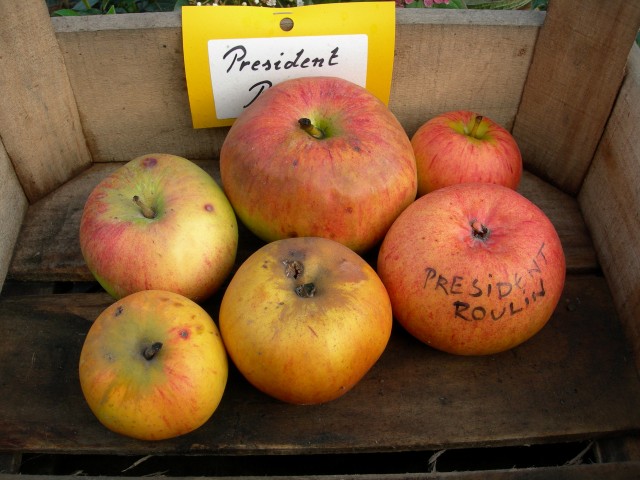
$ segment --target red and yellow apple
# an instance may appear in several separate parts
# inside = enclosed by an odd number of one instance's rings
[[[345,394],[359,382],[381,356],[390,338],[392,323],[391,305],[385,288],[373,268],[351,249],[335,241],[320,237],[299,237],[275,241],[262,246],[242,264],[231,280],[223,296],[219,316],[220,330],[229,356],[245,378],[259,390],[281,401],[296,404],[318,404],[333,400]]]
[[[542,329],[553,313],[562,293],[565,277],[565,259],[561,243],[553,224],[535,204],[510,188],[490,183],[465,183],[442,188],[422,196],[403,212],[389,230],[379,250],[377,272],[388,290],[395,317],[406,330],[421,341],[439,350],[460,355],[483,355],[505,351],[526,341]]]
[[[176,293],[154,290],[146,290],[132,294],[117,301],[102,312],[91,326],[84,342],[79,361],[79,375],[82,391],[90,408],[100,422],[109,429],[120,434],[141,440],[159,440],[175,437],[193,431],[208,421],[218,407],[224,392],[228,374],[228,360],[219,331],[209,314],[193,301]]]
[[[519,148],[510,132],[486,116],[479,115],[473,112],[464,110],[443,113],[422,124],[411,138],[417,165],[418,179],[418,197],[442,187],[462,183],[485,182],[499,184],[514,189],[518,187],[522,174],[522,160]]]
[[[343,79],[330,77],[309,77],[284,81],[267,90],[237,118],[227,135],[221,149],[220,164],[222,185],[240,220],[256,235],[266,241],[301,236],[318,236],[338,241],[361,254],[378,244],[397,215],[416,198],[417,184],[415,158],[408,136],[394,115],[378,98],[362,87]]]
[[[106,291],[117,299],[140,290],[155,289],[173,291],[196,301],[204,300],[215,292],[229,276],[235,261],[238,239],[238,227],[235,214],[222,189],[207,172],[194,163],[181,157],[165,154],[150,154],[134,159],[119,168],[95,187],[86,201],[80,223],[80,247],[88,268]]]

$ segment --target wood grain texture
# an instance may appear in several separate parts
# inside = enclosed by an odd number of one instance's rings
[[[181,20],[179,13],[156,14],[132,15],[52,19],[76,97],[90,149],[96,161],[126,161],[139,155],[159,151],[180,155],[194,160],[216,158],[226,134],[227,128],[192,129],[182,53]],[[464,108],[475,109],[509,128],[513,124],[539,27],[544,17],[540,12],[512,12],[492,16],[480,11],[447,11],[431,16],[419,12],[414,15],[398,15],[392,93],[389,105],[410,135],[426,120],[443,111]],[[434,24],[434,20],[443,21],[445,25]]]
[[[410,137],[426,121],[441,113],[456,110],[471,110],[491,118],[509,130],[512,128],[530,63],[538,31],[536,26],[428,24],[416,24],[398,25],[396,36],[396,48],[392,87],[389,107],[396,115]]]
[[[91,158],[86,145],[73,93],[67,75],[63,59],[56,40],[45,3],[40,1],[24,2],[0,2],[0,43],[2,50],[0,57],[0,96],[2,103],[0,110],[0,137],[9,156],[25,193],[30,202],[34,202],[49,193],[90,164]]]
[[[513,133],[521,149],[526,167],[572,195],[578,192],[593,156],[621,84],[627,56],[640,26],[640,3],[621,0],[603,2],[596,0],[572,2],[550,2],[546,20],[541,29],[514,126]]]
[[[91,191],[100,181],[119,167],[122,163],[107,162],[96,164],[41,201],[29,207],[9,270],[8,278],[19,281],[91,281],[92,277],[81,255],[78,236],[79,225],[85,201]],[[542,209],[551,220],[558,232],[565,252],[568,272],[592,272],[598,269],[596,254],[588,232],[585,227],[576,199],[547,184],[526,171],[519,191]],[[236,267],[263,243],[253,235],[239,222],[240,239],[236,263]],[[214,160],[196,162],[220,184],[219,162]],[[376,252],[370,252],[366,258],[372,262]]]
[[[113,300],[106,293],[0,297],[0,377],[6,386],[0,399],[0,452],[94,453],[99,454],[282,454],[384,452],[559,442],[622,434],[640,429],[640,383],[616,317],[605,281],[599,277],[582,275],[569,277],[559,306],[547,326],[530,341],[506,353],[483,357],[462,357],[440,353],[415,340],[396,324],[389,345],[376,365],[353,390],[336,401],[314,406],[292,406],[272,399],[250,386],[232,366],[228,384],[219,408],[203,427],[183,437],[153,443],[137,441],[107,431],[88,409],[79,386],[77,363],[82,345],[91,323]],[[204,304],[204,308],[217,319],[218,298]]]
[[[23,219],[27,211],[28,202],[19,182],[12,165],[1,141],[0,142],[0,206],[0,226],[0,289],[1,291],[5,280],[16,243],[21,227]]]
[[[578,198],[585,220],[597,249],[602,267],[609,282],[618,312],[628,337],[634,346],[637,364],[640,371],[640,249],[640,179],[640,74],[640,48],[635,46],[630,54],[628,72],[594,159]]]

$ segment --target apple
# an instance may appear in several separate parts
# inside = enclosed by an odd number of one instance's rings
[[[172,291],[196,301],[201,301],[212,295],[230,275],[236,256],[238,240],[238,226],[234,212],[222,189],[208,173],[194,163],[184,158],[167,154],[152,154],[137,157],[119,168],[95,187],[86,201],[80,223],[80,247],[88,268],[105,290],[117,299],[138,291],[153,289]]]
[[[105,427],[120,434],[142,440],[158,440],[172,438],[193,431],[208,421],[218,407],[225,389],[228,375],[228,361],[219,331],[209,314],[193,301],[177,293],[155,290],[146,290],[134,293],[117,301],[102,312],[91,326],[82,347],[79,363],[79,378],[83,394],[92,412]]]
[[[486,355],[508,350],[524,342],[540,331],[550,318],[561,296],[565,279],[565,259],[561,243],[553,224],[536,205],[512,189],[501,185],[486,183],[467,183],[441,188],[419,198],[399,216],[388,232],[378,252],[377,272],[388,290],[396,320],[413,336],[436,349],[459,355]]]
[[[225,291],[219,313],[220,331],[230,358],[244,377],[259,390],[281,401],[294,404],[320,404],[336,399],[351,390],[380,358],[389,340],[393,320],[389,297],[375,270],[355,252],[338,242],[321,237],[296,237],[269,242],[254,253],[240,266]]]
[[[418,182],[418,197],[442,187],[460,183],[486,182],[503,185],[515,190],[520,182],[523,168],[521,154],[515,139],[506,129],[486,116],[479,115],[470,111],[453,111],[438,115],[420,126],[411,139],[417,164]]]
[[[397,215],[415,199],[417,188],[416,164],[409,138],[392,112],[377,98],[363,87],[343,79],[331,77],[308,77],[284,81],[267,90],[242,112],[231,127],[221,147],[220,164],[222,185],[240,220],[256,235],[267,242],[291,237],[316,236],[333,239],[361,254],[378,244]]]

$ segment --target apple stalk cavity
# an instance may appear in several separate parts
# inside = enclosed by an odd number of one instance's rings
[[[474,138],[479,139],[478,134],[478,128],[481,123],[483,119],[483,115],[476,115],[474,119],[473,125],[469,134],[470,136]]]
[[[309,118],[300,118],[298,122],[301,128],[312,137],[317,139],[321,139],[325,138],[324,132],[313,124]]]
[[[152,219],[156,217],[156,213],[153,208],[152,208],[145,203],[138,195],[134,195],[133,197],[133,201],[140,209],[144,217],[148,219]]]
[[[154,342],[154,343],[144,349],[143,354],[144,358],[149,361],[153,359],[157,354],[159,352],[163,345],[161,342]]]

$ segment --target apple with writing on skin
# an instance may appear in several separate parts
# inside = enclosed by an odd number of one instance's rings
[[[470,182],[483,182],[500,184],[516,190],[520,182],[523,168],[521,154],[515,139],[506,129],[486,116],[479,115],[470,111],[463,110],[443,113],[431,119],[419,127],[411,139],[416,159],[418,176],[418,196],[449,185]]]
[[[320,237],[297,237],[271,242],[259,249],[242,264],[231,280],[222,299],[219,315],[220,330],[230,358],[248,381],[261,391],[279,400],[294,404],[318,404],[337,399],[352,389],[364,376],[381,356],[389,340],[393,321],[391,306],[386,290],[373,268],[356,253],[338,242]]]
[[[240,220],[256,235],[266,241],[299,236],[319,236],[340,242],[359,253],[363,253],[379,243],[396,216],[416,198],[417,184],[415,158],[408,136],[392,112],[369,91],[349,81],[332,77],[308,77],[284,81],[267,90],[239,116],[230,129],[221,149],[220,164],[222,185]]]
[[[145,289],[155,289],[173,291],[196,301],[204,300],[215,292],[227,278],[234,264],[238,240],[238,227],[235,214],[222,189],[208,173],[194,163],[184,158],[167,154],[151,154],[138,157],[125,164],[97,185],[87,199],[80,224],[80,245],[83,256],[89,269],[108,293],[117,298]]]
[[[228,362],[225,349],[218,329],[209,314],[194,302],[176,293],[156,290],[145,290],[124,297],[105,309],[91,326],[84,342],[79,361],[79,375],[82,391],[91,410],[104,426],[117,433],[141,440],[158,440],[171,438],[191,432],[208,421],[218,407],[225,389],[228,373]]]
[[[565,259],[562,246],[553,224],[537,206],[514,190],[497,184],[481,183],[465,183],[442,188],[422,196],[402,213],[389,230],[379,250],[377,270],[388,291],[397,321],[410,333],[423,342],[442,351],[464,355],[480,355],[496,353],[510,349],[532,337],[548,322],[561,296],[565,278]]]

